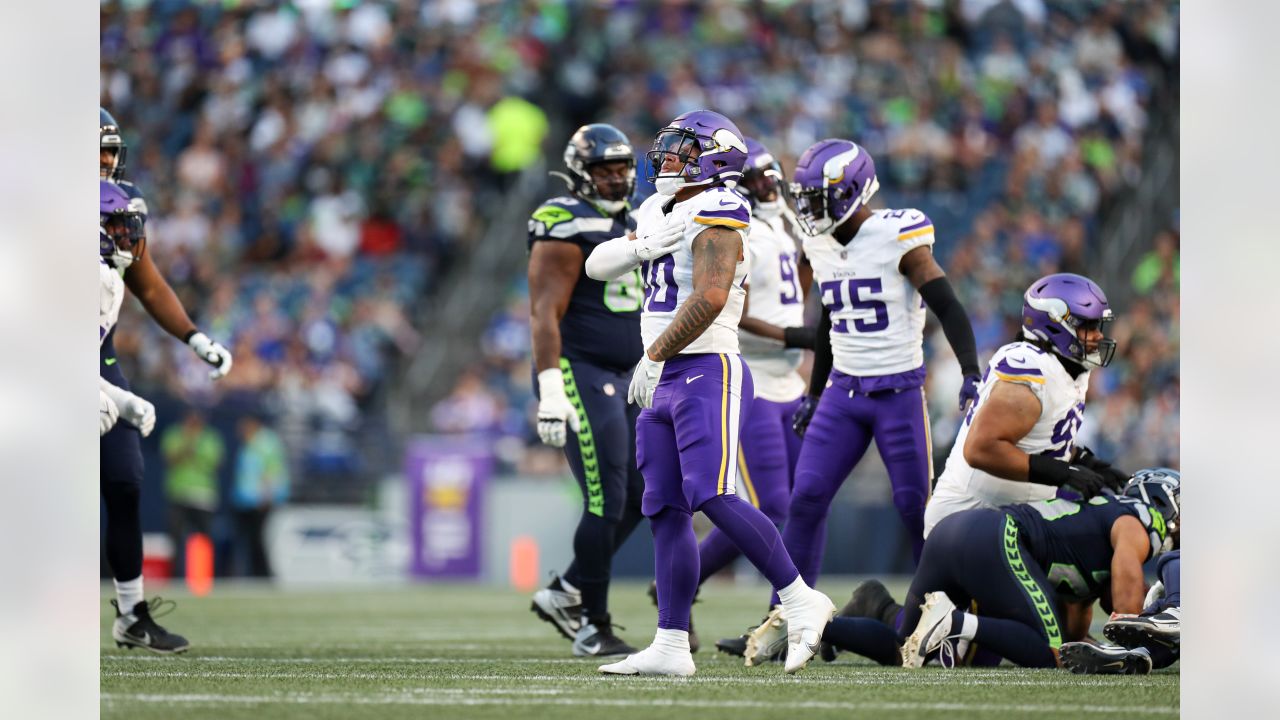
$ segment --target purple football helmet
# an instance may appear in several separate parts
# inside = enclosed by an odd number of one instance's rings
[[[1115,353],[1116,341],[1106,337],[1106,326],[1115,317],[1101,288],[1090,279],[1072,273],[1059,273],[1046,276],[1034,282],[1025,294],[1022,315],[1022,334],[1028,340],[1046,342],[1055,353],[1086,366],[1104,367],[1110,363]],[[1104,335],[1092,353],[1079,338],[1080,329],[1101,331]]]
[[[119,186],[107,180],[100,180],[100,256],[115,268],[123,270],[143,254],[145,244],[142,215],[135,210],[130,210],[130,199],[127,193]]]
[[[750,201],[755,209],[765,214],[777,214],[782,208],[783,199],[787,193],[781,166],[775,157],[758,141],[749,137],[744,139],[748,150],[748,156],[738,188]],[[770,195],[772,199],[766,200]]]
[[[682,114],[657,133],[648,158],[650,163],[649,178],[660,194],[671,195],[681,188],[730,181],[735,182],[741,177],[748,153],[743,135],[732,121],[720,114],[709,110],[700,110]],[[669,156],[676,157],[681,169],[672,173],[663,173],[663,161]],[[692,155],[695,148],[700,152],[696,155]]]
[[[872,197],[879,187],[873,159],[866,150],[852,141],[837,139],[825,139],[809,147],[799,159],[791,186],[791,195],[795,198],[797,217],[806,233],[813,236],[829,232],[846,220]]]

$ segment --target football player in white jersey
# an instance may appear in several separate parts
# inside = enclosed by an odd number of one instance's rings
[[[933,472],[932,453],[924,389],[923,331],[926,305],[937,315],[964,374],[959,406],[964,411],[976,396],[979,369],[974,336],[968,317],[931,252],[935,237],[932,221],[918,209],[872,211],[866,204],[879,187],[873,158],[853,141],[828,138],[809,147],[798,161],[791,189],[800,225],[807,236],[803,248],[821,292],[824,313],[817,332],[814,366],[807,395],[795,417],[795,430],[804,436],[783,533],[785,545],[807,583],[816,584],[825,546],[827,517],[834,496],[874,439],[889,475],[895,506],[906,528],[917,563],[923,546],[923,519]],[[787,618],[776,610],[747,638],[746,663],[755,664],[775,653]]]
[[[1036,280],[1024,294],[1020,339],[1001,347],[991,358],[980,385],[978,400],[967,414],[925,513],[926,536],[943,518],[961,511],[1053,499],[1061,487],[1086,499],[1108,488],[1119,491],[1129,477],[1074,441],[1083,421],[1090,370],[1108,365],[1116,349],[1115,341],[1105,336],[1105,326],[1115,317],[1103,292],[1095,282],[1076,274],[1059,273]],[[892,627],[900,622],[901,609],[878,580],[859,585],[842,614],[871,616]],[[1087,625],[1092,604],[1064,602],[1063,610],[1070,623]]]
[[[789,223],[781,189],[784,181],[780,164],[759,141],[747,137],[748,158],[739,189],[752,202],[748,263],[747,294],[739,336],[742,358],[750,370],[756,394],[743,430],[739,460],[741,487],[746,497],[780,528],[786,519],[793,474],[800,447],[800,438],[791,431],[791,422],[807,387],[797,370],[803,358],[803,348],[813,348],[815,329],[804,325],[805,300],[812,281],[811,269],[804,261]],[[720,531],[714,528],[700,544],[700,584],[738,557],[738,548]]]
[[[646,291],[640,329],[646,349],[631,381],[628,398],[643,408],[637,423],[637,460],[645,481],[642,510],[650,519],[654,536],[659,626],[652,646],[619,662],[600,667],[601,672],[612,674],[692,675],[695,671],[688,636],[690,612],[700,570],[691,513],[701,510],[744,553],[778,591],[791,622],[786,671],[798,671],[816,654],[822,631],[836,609],[825,595],[808,587],[785,551],[777,529],[764,514],[738,496],[738,441],[746,409],[753,397],[752,379],[739,354],[738,326],[745,297],[747,233],[751,219],[749,203],[732,188],[741,177],[748,152],[741,131],[723,115],[705,110],[682,114],[657,134],[650,156],[657,192],[636,210],[636,233],[599,244],[585,263],[587,275],[609,281],[641,265]]]
[[[1065,485],[1088,499],[1106,487],[1119,491],[1128,475],[1110,466],[1074,441],[1084,417],[1086,395],[1091,369],[1109,365],[1115,351],[1115,341],[1105,336],[1105,327],[1114,317],[1103,290],[1090,279],[1074,274],[1058,273],[1036,280],[1023,296],[1021,340],[1003,346],[992,356],[979,389],[979,399],[965,418],[925,516],[925,534],[943,518],[961,510],[1051,499]]]

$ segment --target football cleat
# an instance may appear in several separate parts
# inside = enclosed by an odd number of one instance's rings
[[[627,655],[637,652],[637,649],[623,641],[614,634],[610,616],[606,614],[600,617],[592,618],[578,630],[572,645],[573,655],[580,657],[601,657],[613,655]]]
[[[734,638],[725,638],[717,641],[715,645],[718,650],[727,654],[744,658],[749,636],[745,634]]]
[[[697,653],[700,648],[700,642],[694,627],[692,616],[690,616],[690,620],[688,633],[688,637],[691,653]],[[647,593],[655,607],[659,607],[657,592],[656,581],[651,581],[647,589]],[[697,597],[700,592],[700,588],[695,594],[694,602],[697,603]]]
[[[572,592],[564,590],[559,577],[553,573],[553,581],[549,586],[534,593],[530,609],[541,619],[555,626],[558,632],[570,641],[574,641],[582,624],[581,614],[582,610],[580,592]]]
[[[189,650],[189,643],[184,637],[170,632],[155,622],[152,616],[162,616],[168,614],[177,605],[172,601],[156,597],[149,601],[140,601],[127,613],[122,613],[116,600],[110,601],[116,612],[116,618],[113,624],[112,635],[118,646],[130,649],[138,646],[160,654],[177,654]]]
[[[691,653],[676,652],[657,648],[653,645],[618,662],[599,666],[598,671],[603,674],[622,675],[650,675],[687,677],[694,675],[696,668]]]
[[[1152,667],[1152,658],[1145,648],[1131,649],[1115,646],[1106,646],[1085,642],[1070,642],[1062,645],[1059,650],[1059,656],[1063,667],[1075,674],[1112,674],[1135,675],[1150,674]]]
[[[879,580],[869,580],[859,585],[853,592],[848,602],[838,612],[836,617],[861,617],[874,619],[893,629],[897,614],[901,611],[902,606],[896,603],[885,586]],[[822,659],[827,662],[833,662],[839,651],[829,643],[823,642],[820,649]]]
[[[944,592],[939,591],[925,594],[925,601],[921,606],[922,614],[918,623],[902,648],[903,668],[922,668],[932,652],[940,652],[943,665],[948,666],[947,656],[952,654],[953,650],[949,641],[952,623],[952,614],[956,609],[955,605]]]
[[[788,645],[784,668],[787,673],[794,673],[804,668],[818,652],[822,635],[827,625],[834,616],[836,609],[830,599],[822,592],[809,588],[800,599],[785,605],[785,611]]]
[[[752,667],[785,657],[788,647],[788,626],[782,606],[775,606],[762,622],[745,636],[746,640],[742,655],[746,666]]]
[[[1106,622],[1103,631],[1106,638],[1124,647],[1132,649],[1154,645],[1159,645],[1169,648],[1180,647],[1180,607],[1172,607],[1154,615],[1122,616]]]

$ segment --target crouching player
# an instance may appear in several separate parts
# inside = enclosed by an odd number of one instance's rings
[[[1171,665],[1180,658],[1180,548],[1159,556],[1156,570],[1159,579],[1148,593],[1144,609],[1140,615],[1113,614],[1103,629],[1103,635],[1116,645],[1101,645],[1088,642],[1065,643],[1061,649],[1062,665],[1077,674],[1142,674]],[[1154,482],[1162,482],[1176,488],[1180,483],[1180,474],[1175,470],[1162,468],[1140,471],[1139,478]],[[1169,532],[1176,546],[1180,537],[1180,528],[1173,526]]]
[[[870,618],[837,618],[824,629],[824,641],[887,664],[893,663],[901,640],[901,663],[907,667],[919,667],[935,657],[945,666],[953,666],[973,641],[1024,667],[1056,667],[1064,640],[1083,639],[1089,629],[1092,602],[1099,599],[1104,609],[1136,614],[1142,607],[1145,588],[1142,569],[1143,562],[1173,547],[1177,543],[1180,485],[1150,478],[1145,470],[1132,479],[1121,496],[1101,495],[1086,502],[1052,499],[991,509],[966,510],[947,517],[931,533],[907,597],[902,630],[897,635],[886,625]],[[1084,612],[1063,613],[1065,600]],[[976,602],[977,614],[959,610]]]

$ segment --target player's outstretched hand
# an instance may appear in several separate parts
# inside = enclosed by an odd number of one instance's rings
[[[119,415],[119,410],[116,404],[104,391],[100,390],[100,437],[106,434],[117,422]]]
[[[684,228],[683,223],[678,222],[665,224],[647,235],[639,237],[631,243],[633,252],[640,261],[645,262],[667,255],[674,251],[684,235]]]
[[[794,431],[798,436],[803,437],[816,409],[818,401],[816,397],[806,394],[803,398],[800,405],[792,416],[792,427]]]
[[[628,391],[628,402],[635,404],[641,408],[648,408],[652,406],[654,392],[659,381],[665,362],[651,360],[646,353],[636,366]]]
[[[537,430],[540,440],[545,444],[556,447],[564,447],[567,438],[566,427],[577,433],[580,426],[578,412],[567,397],[562,372],[559,368],[549,368],[538,373],[539,393],[539,402],[537,418]]]
[[[1103,475],[1083,466],[1073,464],[1068,467],[1066,477],[1061,486],[1075,490],[1086,500],[1099,494],[1110,487],[1110,480]]]
[[[979,395],[978,388],[981,378],[979,375],[973,374],[964,376],[961,389],[959,395],[959,406],[961,414],[965,415],[976,402]]]
[[[232,356],[228,349],[201,332],[196,331],[187,339],[187,343],[198,357],[215,368],[209,372],[210,379],[215,380],[225,376],[230,370],[232,366]]]
[[[1118,492],[1130,481],[1130,475],[1098,457],[1092,450],[1085,446],[1081,445],[1076,448],[1073,463],[1090,469],[1103,476],[1109,489]]]

